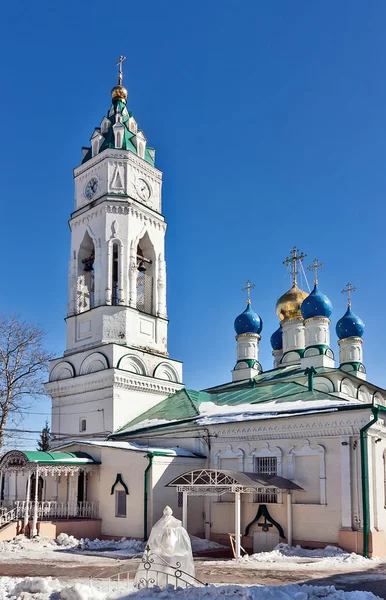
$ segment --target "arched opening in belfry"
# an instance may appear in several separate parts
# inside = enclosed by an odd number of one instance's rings
[[[137,309],[148,314],[155,314],[155,295],[154,291],[155,273],[155,254],[154,249],[147,232],[145,234],[139,242],[137,248]]]
[[[114,241],[112,248],[112,305],[119,305],[119,244]]]
[[[78,265],[77,288],[77,312],[80,313],[94,308],[95,304],[94,292],[95,290],[95,275],[94,271],[95,251],[94,244],[88,232],[86,232],[83,239],[78,252]]]

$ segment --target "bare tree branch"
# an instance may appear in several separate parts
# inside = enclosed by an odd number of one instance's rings
[[[20,420],[22,413],[28,406],[28,401],[37,396],[44,394],[43,384],[48,367],[48,360],[53,357],[45,349],[43,344],[44,338],[44,332],[39,326],[28,324],[16,314],[0,315],[0,451],[3,446],[6,435],[5,429],[8,421],[14,422]]]

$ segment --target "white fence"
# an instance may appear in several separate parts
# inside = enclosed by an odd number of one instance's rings
[[[89,519],[98,518],[98,502],[68,502],[46,501],[41,501],[37,503],[37,510],[38,520],[61,519],[80,518]],[[16,519],[20,519],[24,518],[26,507],[26,501],[15,501],[14,506],[16,513]],[[28,514],[31,519],[33,515],[35,507],[35,502],[31,501],[28,504]]]

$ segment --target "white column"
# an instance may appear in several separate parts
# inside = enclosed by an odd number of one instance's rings
[[[132,240],[130,250],[130,257],[129,280],[129,287],[130,285],[129,294],[129,306],[136,308],[137,296],[137,289],[136,285],[137,277],[137,259],[136,254],[137,250],[134,246],[134,242]]]
[[[291,547],[293,542],[293,529],[292,508],[292,497],[291,492],[288,492],[287,495],[287,543],[289,547]]]
[[[205,519],[204,528],[205,538],[206,540],[210,540],[211,525],[211,502],[212,498],[209,496],[205,496],[204,499],[204,505]]]
[[[188,496],[186,491],[183,491],[183,495],[182,512],[182,525],[187,531],[187,518],[188,500]]]
[[[39,475],[39,467],[37,464],[36,469],[35,478],[35,496],[34,505],[33,518],[32,535],[34,538],[37,534],[37,530],[38,510],[38,497]]]
[[[24,527],[23,531],[25,536],[26,529],[28,524],[29,516],[29,507],[31,487],[31,472],[28,472],[27,486],[26,495],[25,509],[24,516]]]
[[[106,272],[107,276],[105,292],[105,300],[107,305],[112,305],[112,245],[110,240],[107,244],[107,265]]]
[[[123,268],[124,254],[124,250],[122,242],[119,246],[118,277],[118,304],[123,305],[125,304],[125,299],[127,292],[125,288],[125,282],[123,278],[123,274],[124,272]]]
[[[240,558],[241,554],[241,542],[240,538],[241,530],[241,503],[240,492],[235,492],[235,547],[236,559]]]

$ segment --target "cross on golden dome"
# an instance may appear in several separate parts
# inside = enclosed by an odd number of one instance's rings
[[[293,286],[296,286],[297,282],[297,276],[299,272],[297,268],[297,263],[299,262],[301,263],[307,255],[303,253],[303,252],[299,254],[299,250],[294,246],[290,253],[290,257],[287,257],[282,263],[287,266],[291,265],[290,270],[291,275],[293,279]]]
[[[342,290],[341,294],[346,294],[347,292],[348,302],[348,307],[351,307],[351,294],[357,290],[358,289],[354,286],[352,286],[350,282],[348,284],[347,282],[346,288]]]
[[[126,57],[121,55],[119,58],[118,63],[117,61],[116,66],[119,66],[118,81],[118,85],[122,85],[123,76],[122,65],[123,61],[126,60]]]
[[[313,263],[309,266],[306,268],[310,271],[314,271],[314,285],[317,285],[318,283],[318,269],[320,269],[325,265],[317,260],[319,259],[314,258]]]
[[[255,284],[251,283],[249,279],[246,283],[246,287],[242,288],[242,291],[246,291],[247,293],[247,303],[250,304],[251,304],[251,299],[250,295],[251,289],[253,289],[255,288]]]

